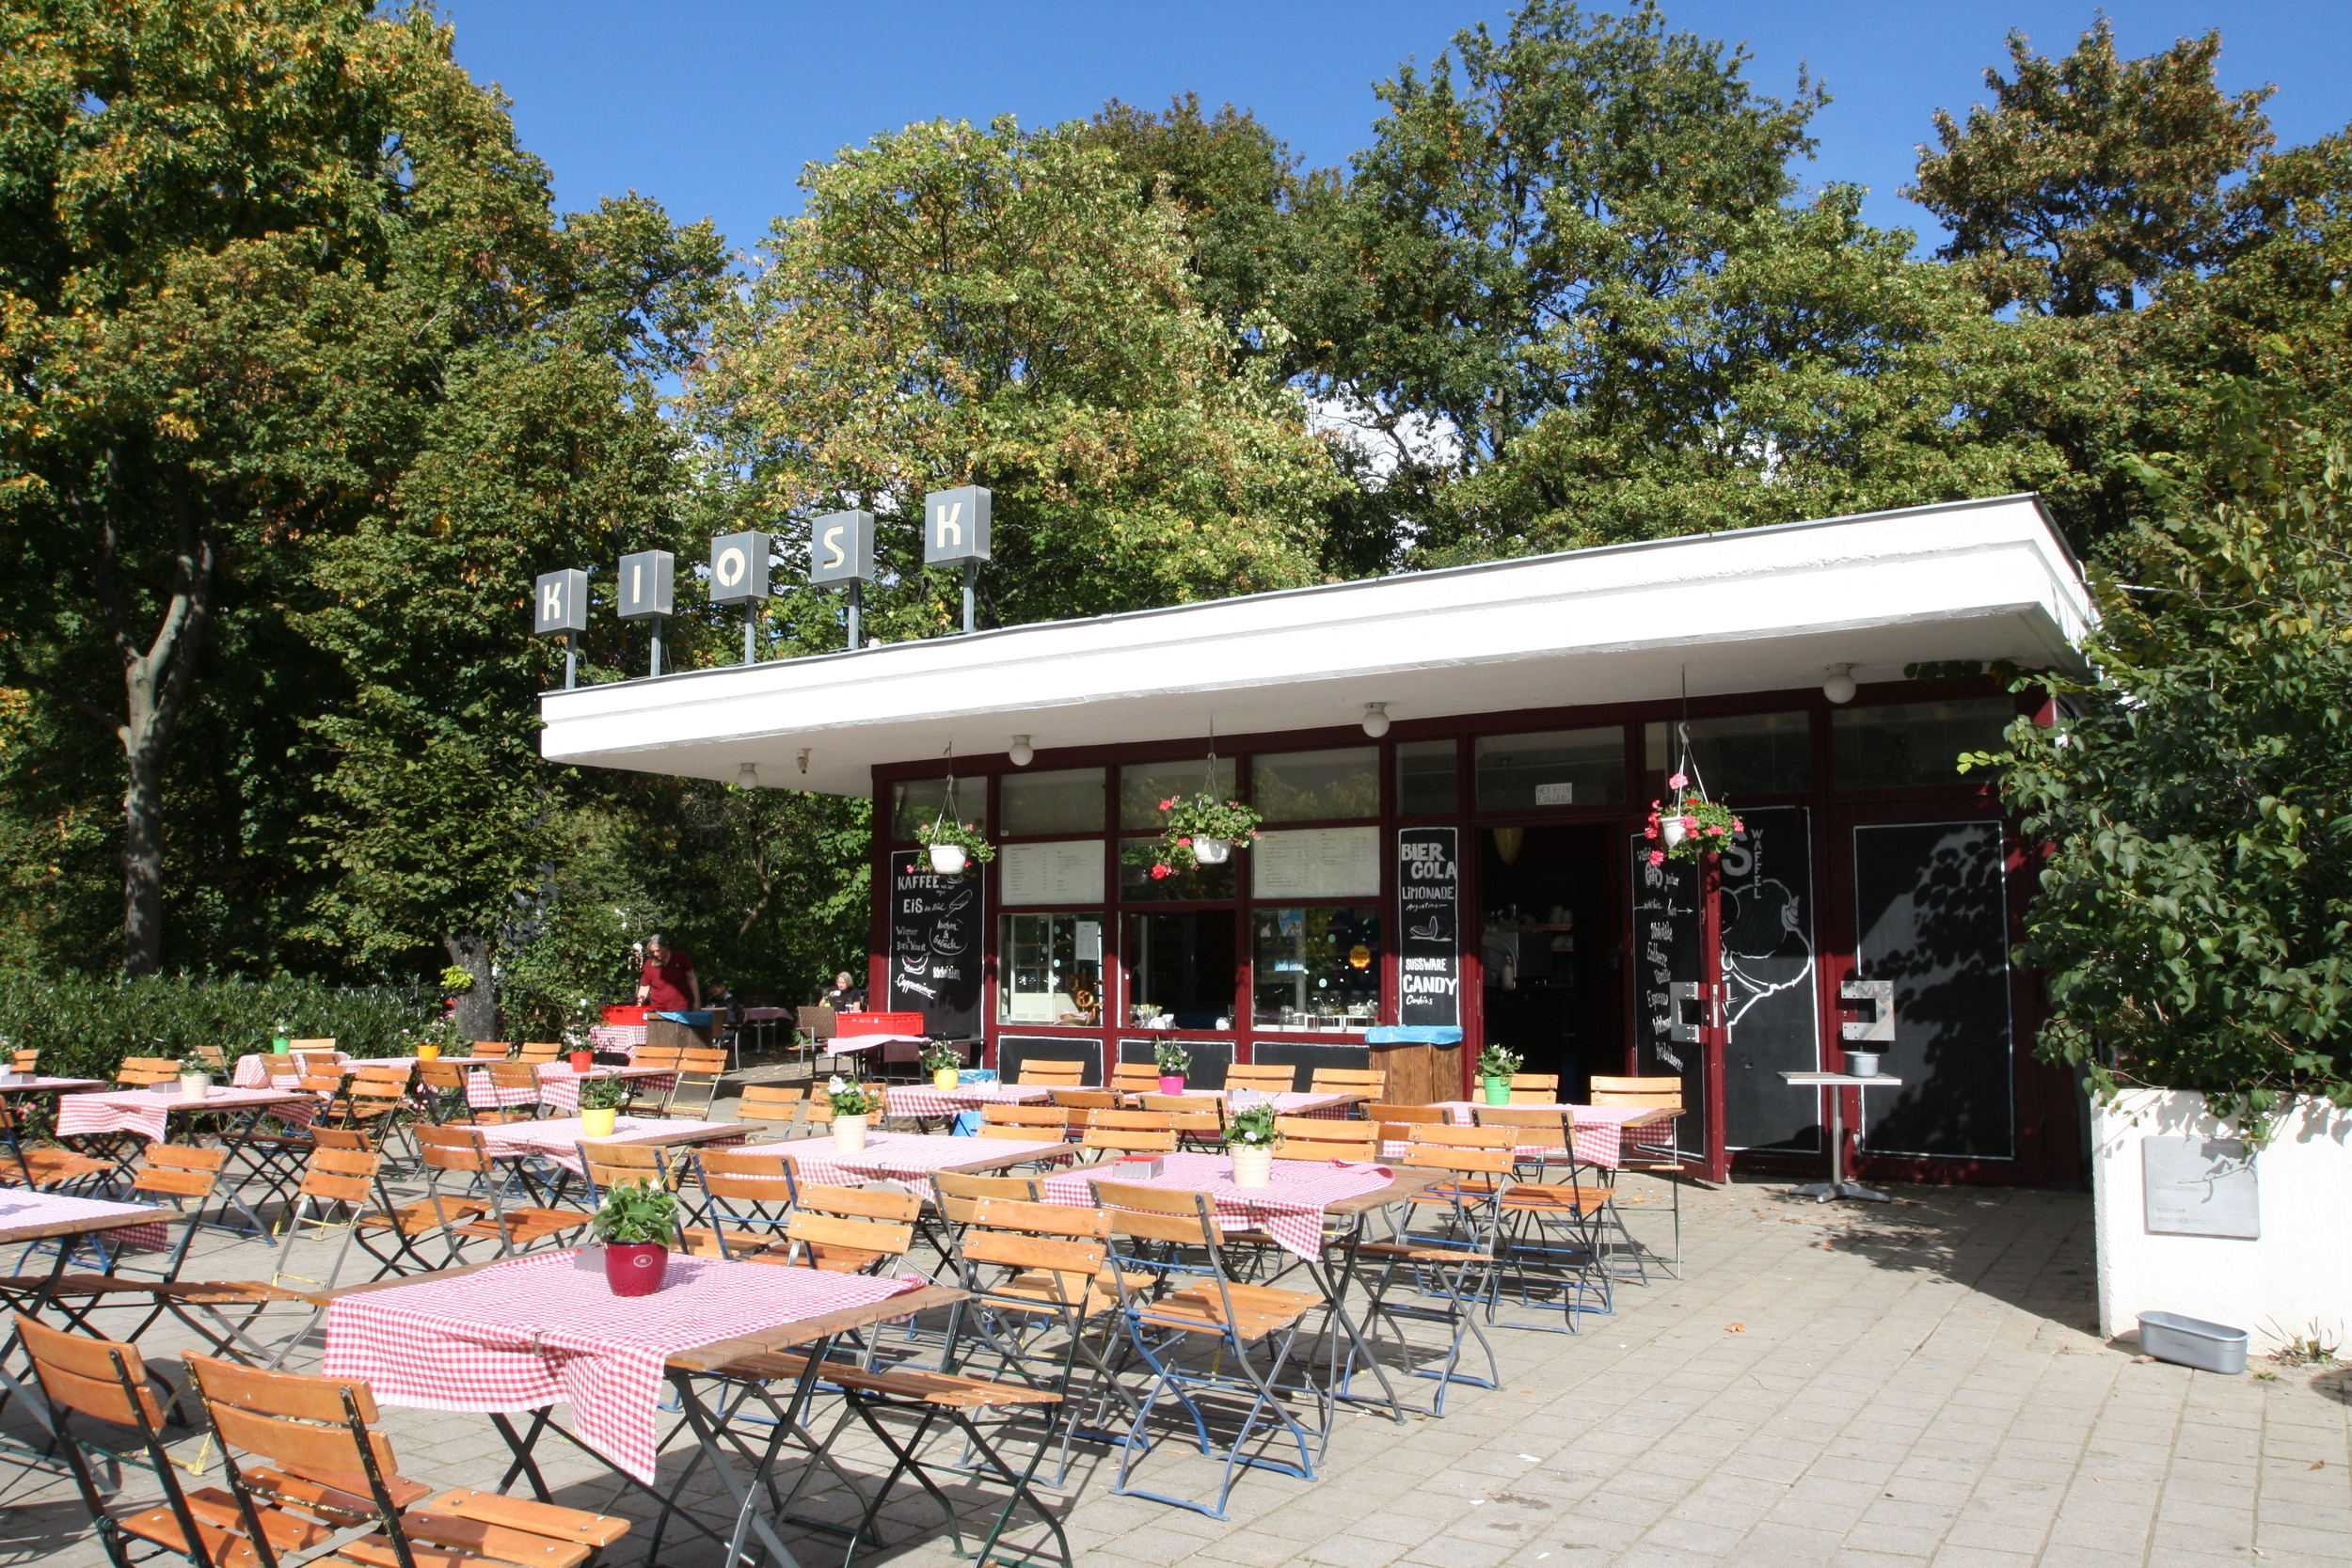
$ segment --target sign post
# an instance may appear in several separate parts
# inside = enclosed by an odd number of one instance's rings
[[[860,510],[820,515],[812,523],[809,582],[820,586],[839,582],[848,584],[847,647],[854,652],[861,644],[862,585],[873,578],[874,515]]]
[[[587,572],[578,569],[567,569],[537,576],[533,605],[533,633],[542,636],[562,633],[565,639],[564,689],[576,688],[578,634],[586,628]]]
[[[770,536],[764,532],[750,531],[714,538],[711,545],[709,601],[715,604],[743,603],[746,607],[742,663],[755,663],[757,607],[770,594]]]
[[[924,559],[926,565],[962,565],[962,629],[967,635],[976,629],[976,588],[978,564],[990,559],[990,530],[993,493],[985,487],[967,486],[925,496]]]
[[[624,620],[649,619],[653,622],[649,674],[658,677],[662,673],[663,656],[662,647],[663,618],[673,613],[675,558],[670,551],[654,550],[625,555],[619,562],[617,614]]]

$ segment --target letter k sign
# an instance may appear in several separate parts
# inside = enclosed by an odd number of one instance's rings
[[[964,486],[954,490],[930,493],[925,499],[926,526],[924,542],[926,564],[954,564],[990,559],[991,491],[981,486]]]
[[[963,541],[962,515],[965,502],[961,499],[939,503],[933,510],[932,553],[944,555],[951,552],[960,553]]]

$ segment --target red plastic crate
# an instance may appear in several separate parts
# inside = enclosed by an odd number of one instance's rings
[[[608,1006],[602,1008],[602,1022],[605,1025],[619,1026],[635,1026],[644,1024],[651,1009],[644,1006]]]
[[[837,1034],[842,1037],[886,1035],[924,1036],[926,1032],[926,1020],[921,1012],[877,1012],[858,1013],[845,1012],[838,1015],[835,1026]]]

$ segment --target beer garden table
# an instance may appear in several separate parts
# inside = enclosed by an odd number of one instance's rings
[[[148,1241],[157,1241],[172,1213],[160,1208],[24,1190],[0,1191],[0,1247],[54,1239],[60,1243],[49,1272],[28,1285],[21,1277],[1,1292],[13,1308],[37,1317],[51,1303],[74,1250],[69,1239],[115,1232],[123,1240],[136,1242],[138,1231],[152,1231]],[[0,1346],[0,1405],[24,1389],[24,1383],[7,1365],[20,1342],[13,1325]],[[44,1430],[51,1428],[44,1401],[33,1398],[25,1402]]]
[[[921,1196],[931,1198],[930,1176],[940,1170],[974,1174],[994,1172],[1027,1164],[1073,1161],[1086,1151],[1079,1145],[1059,1140],[985,1139],[941,1134],[869,1132],[864,1149],[844,1152],[826,1135],[754,1146],[745,1152],[783,1155],[790,1164],[797,1179],[834,1185],[854,1185],[880,1179],[907,1184]]]

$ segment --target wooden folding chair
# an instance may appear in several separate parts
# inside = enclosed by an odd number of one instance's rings
[[[1295,1085],[1295,1068],[1279,1064],[1248,1064],[1235,1063],[1227,1066],[1224,1083],[1225,1089],[1248,1089],[1270,1094],[1292,1092]]]
[[[1486,1146],[1436,1134],[1468,1134],[1476,1141],[1484,1130],[1445,1127],[1415,1127],[1416,1141],[1405,1152],[1404,1164],[1450,1174],[1443,1202],[1408,1208],[1394,1239],[1351,1243],[1357,1256],[1379,1263],[1379,1274],[1368,1282],[1363,1344],[1351,1344],[1336,1386],[1343,1399],[1359,1365],[1377,1354],[1378,1329],[1384,1323],[1393,1332],[1400,1354],[1409,1362],[1413,1348],[1403,1325],[1406,1321],[1438,1323],[1450,1331],[1447,1347],[1436,1370],[1412,1366],[1413,1375],[1436,1379],[1438,1386],[1425,1414],[1442,1418],[1447,1392],[1455,1382],[1488,1389],[1500,1386],[1499,1362],[1477,1320],[1491,1307],[1501,1232],[1502,1201],[1510,1189],[1515,1158],[1507,1131],[1486,1135]],[[1473,1339],[1487,1357],[1488,1376],[1483,1379],[1459,1371],[1464,1345]]]
[[[1127,1153],[1174,1152],[1178,1138],[1173,1114],[1154,1111],[1097,1110],[1091,1113],[1081,1140],[1083,1148]]]
[[[1110,1089],[1075,1089],[1057,1087],[1050,1090],[1050,1103],[1067,1112],[1069,1126],[1083,1129],[1090,1113],[1102,1110],[1116,1109],[1120,1105],[1120,1095]]]
[[[37,1073],[40,1052],[36,1049],[14,1050],[10,1054],[10,1070],[20,1074],[32,1075]]]
[[[535,1065],[520,1062],[494,1061],[475,1070],[487,1075],[494,1107],[470,1107],[470,1120],[477,1125],[493,1125],[544,1119],[544,1089]]]
[[[381,1419],[368,1384],[256,1370],[200,1355],[185,1357],[223,1449],[224,1468],[234,1505],[222,1521],[268,1539],[262,1516],[274,1513],[289,1522],[288,1550],[311,1555],[331,1542],[358,1563],[389,1568],[452,1568],[472,1562],[532,1564],[534,1568],[582,1568],[629,1530],[625,1519],[468,1488],[444,1491],[399,1476],[389,1438],[371,1428]],[[212,1560],[225,1568],[235,1560],[225,1552]]]
[[[581,1229],[593,1216],[580,1211],[506,1202],[512,1172],[501,1167],[501,1157],[491,1152],[482,1132],[469,1126],[419,1126],[413,1129],[426,1182],[426,1197],[450,1242],[452,1262],[455,1262],[467,1241],[494,1242],[501,1259]],[[442,1196],[441,1181],[452,1178],[464,1180],[466,1190],[453,1199]]]
[[[699,1195],[699,1222],[681,1228],[681,1249],[693,1256],[775,1262],[784,1261],[787,1225],[793,1211],[797,1189],[789,1160],[755,1148],[751,1149],[703,1148],[691,1154]]]
[[[1345,1161],[1355,1163],[1376,1163],[1379,1158],[1378,1129],[1372,1123],[1309,1117],[1277,1117],[1276,1127],[1283,1140],[1278,1157],[1296,1161]]]
[[[1132,1095],[1158,1091],[1160,1075],[1155,1065],[1150,1062],[1120,1062],[1114,1065],[1110,1086],[1116,1092]]]
[[[785,1264],[831,1272],[876,1275],[894,1273],[912,1243],[921,1201],[910,1193],[796,1181],[792,1213],[787,1223]]]
[[[1428,1105],[1406,1105],[1375,1103],[1366,1107],[1364,1119],[1378,1129],[1377,1137],[1386,1154],[1386,1145],[1409,1143],[1412,1127],[1447,1124],[1449,1115],[1442,1107]]]
[[[687,1048],[680,1052],[676,1077],[658,1114],[695,1120],[706,1119],[726,1071],[726,1052],[714,1048]]]
[[[1325,1068],[1315,1068],[1311,1073],[1309,1093],[1366,1093],[1377,1101],[1385,1093],[1388,1076],[1385,1070]]]
[[[1648,1127],[1623,1129],[1619,1171],[1635,1171],[1665,1181],[1670,1195],[1673,1235],[1672,1278],[1682,1278],[1682,1225],[1680,1197],[1686,1175],[1677,1141],[1676,1122],[1669,1117]],[[1684,1109],[1681,1079],[1661,1075],[1639,1077],[1596,1077],[1591,1080],[1590,1103],[1596,1106],[1638,1106],[1678,1113]],[[1651,1255],[1627,1233],[1628,1243],[1634,1247],[1637,1266],[1643,1268],[1642,1282],[1646,1283],[1645,1258]],[[1626,1211],[1613,1199],[1613,1212],[1622,1223]]]
[[[1502,1271],[1517,1283],[1522,1306],[1533,1307],[1534,1279],[1541,1275],[1557,1290],[1557,1301],[1565,1320],[1561,1331],[1577,1332],[1581,1312],[1613,1310],[1609,1278],[1601,1264],[1610,1192],[1606,1186],[1579,1183],[1571,1151],[1567,1106],[1528,1105],[1477,1106],[1478,1127],[1509,1132],[1518,1161],[1516,1179],[1501,1201],[1503,1227]],[[1549,1324],[1514,1324],[1518,1327],[1545,1327]]]
[[[1224,1098],[1214,1095],[1194,1095],[1169,1096],[1152,1093],[1139,1096],[1141,1109],[1169,1117],[1181,1147],[1201,1151],[1212,1151],[1221,1148],[1226,1107]]]
[[[1519,1073],[1511,1075],[1508,1085],[1509,1100],[1512,1104],[1547,1104],[1558,1102],[1560,1076],[1556,1074],[1536,1074]]]
[[[565,1048],[560,1041],[521,1042],[516,1058],[522,1062],[539,1065],[553,1062],[564,1053]]]
[[[737,1111],[737,1120],[772,1130],[789,1138],[803,1131],[803,1117],[808,1105],[809,1090],[805,1085],[747,1085],[742,1089]]]
[[[126,1057],[119,1064],[114,1081],[117,1086],[127,1088],[150,1086],[176,1079],[179,1072],[179,1063],[172,1058]]]
[[[38,1191],[100,1190],[111,1185],[119,1168],[114,1160],[82,1153],[53,1145],[29,1143],[21,1104],[12,1098],[0,1097],[0,1140],[7,1146],[7,1159],[0,1162],[0,1187],[20,1186]]]
[[[1083,1085],[1086,1065],[1083,1059],[1052,1059],[1032,1057],[1023,1061],[1016,1082],[1017,1086],[1038,1085],[1066,1087],[1078,1087]]]

